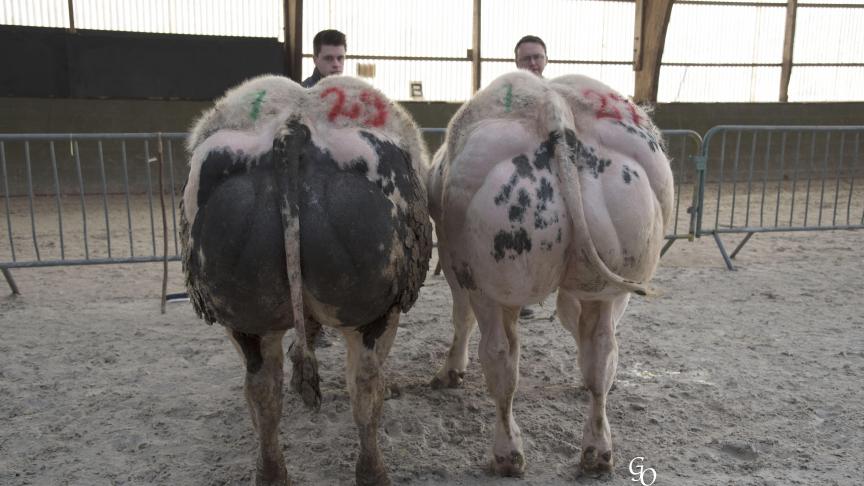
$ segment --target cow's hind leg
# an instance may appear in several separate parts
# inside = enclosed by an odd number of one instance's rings
[[[395,306],[385,316],[374,322],[356,329],[344,330],[347,348],[346,381],[351,399],[353,415],[358,429],[360,444],[360,452],[356,465],[356,481],[359,486],[386,485],[391,484],[378,447],[378,430],[384,395],[383,363],[389,353],[398,327],[399,309]]]
[[[612,301],[581,301],[573,294],[561,289],[558,296],[557,307],[562,324],[573,334],[578,346],[578,359],[584,383],[590,394],[589,410],[583,428],[581,467],[584,472],[595,473],[603,473],[611,471],[614,463],[611,433],[606,413],[606,399],[613,382],[616,371],[618,358],[618,349],[615,334],[616,319],[620,318],[629,296],[625,294]]]
[[[520,345],[517,326],[519,307],[504,307],[485,297],[472,294],[471,299],[481,332],[479,355],[487,385],[488,390],[496,405],[496,426],[492,451],[493,459],[492,468],[498,474],[504,476],[523,476],[525,464],[521,432],[513,416],[512,401],[518,384]]]
[[[243,356],[246,364],[245,393],[252,419],[259,441],[259,452],[255,484],[259,486],[288,486],[287,472],[279,440],[279,424],[282,408],[283,358],[282,338],[286,332],[280,331],[259,336],[235,332],[228,333]]]
[[[454,329],[453,339],[446,358],[444,362],[430,384],[433,389],[440,389],[445,387],[452,388],[458,387],[462,384],[469,360],[468,355],[468,346],[470,338],[474,331],[476,323],[475,317],[469,301],[468,292],[457,285],[451,285],[451,291],[453,303],[452,308],[452,321]],[[448,272],[448,283],[450,277]]]
[[[291,388],[300,395],[305,405],[310,408],[316,410],[320,409],[321,398],[319,373],[317,360],[314,353],[316,337],[322,332],[322,325],[312,317],[307,315],[305,321],[307,348],[310,356],[304,358],[300,353],[295,353],[293,347],[297,344],[296,339],[289,351],[289,355],[292,362]]]

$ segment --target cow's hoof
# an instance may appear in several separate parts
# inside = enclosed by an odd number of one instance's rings
[[[355,478],[358,486],[389,486],[392,484],[384,466],[380,459],[375,459],[361,454],[356,465],[355,472]]]
[[[465,372],[458,372],[454,370],[449,370],[446,379],[442,379],[436,375],[430,383],[431,388],[435,390],[446,388],[459,388],[463,384]]]
[[[292,389],[300,395],[302,400],[307,407],[314,410],[319,410],[321,402],[320,379],[318,372],[317,362],[315,362],[314,357],[310,355],[298,361],[293,361],[293,370],[291,380]]]
[[[287,478],[287,470],[283,467],[280,471],[276,470],[272,471],[263,471],[260,469],[256,472],[255,483],[254,481],[255,486],[293,486],[294,483]]]
[[[609,473],[613,470],[614,462],[611,449],[600,454],[595,447],[589,445],[582,453],[581,457],[580,468],[583,473],[594,474],[600,474]]]
[[[524,475],[525,465],[524,455],[520,452],[516,451],[512,451],[509,456],[503,456],[495,455],[494,460],[491,466],[494,473],[500,476],[507,477],[521,477]]]

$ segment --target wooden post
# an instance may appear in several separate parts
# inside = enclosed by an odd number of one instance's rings
[[[649,2],[636,1],[636,17],[637,27],[633,32],[640,36],[638,40],[634,38],[634,46],[638,47],[634,52],[634,65],[635,76],[634,101],[638,103],[652,103],[656,102],[659,80],[659,76],[666,32],[671,15],[673,0],[653,0]],[[636,50],[639,55],[639,63],[636,62]]]
[[[284,63],[285,75],[298,83],[302,81],[302,36],[303,0],[283,0],[284,28],[285,45],[284,54]]]
[[[68,0],[68,4],[69,26],[69,33],[75,33],[76,31],[74,15],[74,11],[73,0]]]
[[[780,83],[779,102],[788,102],[788,89],[791,76],[793,58],[795,27],[796,27],[797,5],[797,0],[787,0],[787,6],[784,43]]]
[[[481,81],[481,0],[473,0],[473,21],[472,38],[472,49],[469,51],[472,64],[472,93],[476,93],[480,89]]]
[[[642,68],[643,42],[644,13],[645,7],[644,0],[636,0],[635,4],[636,10],[635,15],[634,38],[633,67],[633,71],[640,71]]]

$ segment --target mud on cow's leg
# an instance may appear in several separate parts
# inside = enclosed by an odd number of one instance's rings
[[[360,451],[356,465],[356,481],[359,486],[386,485],[391,484],[378,447],[378,430],[384,396],[383,364],[390,351],[398,326],[400,314],[398,307],[393,307],[385,316],[360,328],[342,331],[346,339],[347,351],[346,380],[351,400],[354,419],[358,429],[360,445]]]
[[[476,320],[469,301],[468,292],[457,285],[451,285],[451,291],[453,300],[452,311],[452,322],[454,329],[453,340],[444,362],[429,385],[434,389],[461,387],[468,364],[468,347],[469,341],[476,327]]]
[[[319,410],[321,402],[320,379],[317,360],[314,351],[314,343],[318,335],[322,330],[322,325],[313,318],[307,315],[305,319],[306,339],[309,356],[305,357],[292,348],[297,345],[296,338],[289,352],[289,356],[292,362],[291,389],[298,393],[307,407],[314,410]]]
[[[575,336],[578,349],[578,359],[584,383],[590,394],[589,410],[583,426],[582,451],[580,464],[583,472],[600,473],[611,472],[614,463],[611,433],[606,413],[606,399],[613,382],[617,367],[618,349],[615,334],[615,319],[620,317],[629,294],[625,294],[612,301],[580,301],[573,295],[561,289],[559,293],[557,305],[562,324]]]
[[[504,476],[523,476],[525,467],[525,463],[521,433],[513,415],[512,402],[518,384],[520,349],[520,342],[518,334],[518,307],[504,307],[489,299],[472,293],[471,300],[481,332],[479,347],[479,354],[489,393],[496,405],[496,424],[492,455],[492,468],[498,474]]]
[[[283,359],[282,339],[285,331],[280,331],[259,336],[235,332],[228,332],[244,359],[247,371],[245,379],[245,394],[249,407],[253,423],[259,442],[259,452],[255,484],[259,486],[288,486],[287,472],[279,440],[279,425],[282,408]]]

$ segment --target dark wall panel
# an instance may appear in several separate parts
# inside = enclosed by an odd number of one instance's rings
[[[283,73],[282,45],[275,39],[133,33],[102,31],[81,31],[70,33],[62,29],[55,29],[1,26],[0,31],[0,67],[0,95],[9,96],[95,98],[138,98],[208,100],[220,96],[228,88],[248,78],[267,73]]]
[[[61,29],[50,29],[0,26],[0,95],[13,96],[66,97],[69,93],[66,46],[66,32]]]

